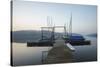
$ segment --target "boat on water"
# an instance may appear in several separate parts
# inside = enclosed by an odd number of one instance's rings
[[[68,28],[69,30],[66,30],[66,24],[64,24],[64,26],[55,26],[55,25],[54,26],[41,27],[41,37],[40,40],[38,42],[27,42],[27,46],[53,46],[55,42],[60,37],[60,41],[62,39],[64,40],[64,43],[70,43],[71,45],[89,45],[90,44],[90,41],[85,39],[84,37],[81,35],[80,34],[74,34],[72,33],[72,14],[70,20],[69,28]],[[58,36],[56,35],[56,31],[55,30],[56,28],[62,28],[64,30],[63,34],[58,35]],[[47,30],[49,34],[48,35],[46,35],[47,33],[44,32],[45,30]],[[59,42],[57,41],[57,42]],[[48,36],[49,36],[49,37]],[[56,37],[57,36],[57,37]]]
[[[67,36],[63,37],[64,40],[65,38],[65,42],[68,43],[69,43],[74,46],[79,45],[90,45],[90,41],[85,39],[84,36],[83,36],[79,34],[74,34]]]
[[[78,45],[89,45],[90,43],[90,41],[86,40],[82,35],[78,34],[73,34],[72,31],[72,27],[71,27],[70,28],[70,32],[66,31],[66,25],[62,26],[53,26],[45,27],[41,27],[41,37],[39,41],[35,42],[27,42],[27,46],[30,47],[34,46],[38,47],[36,46],[41,47],[46,47],[50,46],[53,47],[53,48],[47,51],[45,51],[43,53],[42,51],[42,55],[43,57],[44,53],[45,52],[47,53],[47,57],[44,59],[42,59],[42,63],[47,63],[48,64],[53,63],[72,62],[74,61],[72,53],[73,51],[74,53],[75,49],[73,46]],[[55,30],[57,28],[63,28],[64,32],[59,34],[58,36],[57,33]],[[46,31],[45,30],[49,32],[47,33],[43,32]],[[70,25],[70,27],[72,23],[71,24],[72,20],[70,23],[71,23]]]

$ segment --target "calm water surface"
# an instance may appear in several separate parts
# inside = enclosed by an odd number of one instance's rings
[[[43,58],[42,54],[43,55],[42,53],[45,51],[47,51],[51,49],[53,47],[27,47],[27,44],[25,43],[14,43],[12,44],[13,46],[13,61],[14,65],[31,65],[38,64],[42,64],[42,56]],[[75,50],[76,49],[74,53],[73,51],[73,56],[75,60],[75,61],[79,62],[77,61],[81,62],[79,61],[93,61],[97,59],[97,41],[95,37],[87,37],[87,39],[91,40],[91,45],[79,46],[74,46]],[[47,55],[43,56],[46,57],[46,56]]]
[[[83,61],[96,61],[97,59],[97,38],[95,37],[87,37],[85,38],[91,41],[91,45],[87,45],[83,46],[85,45],[81,46],[74,46],[76,50],[75,49],[75,53],[74,51],[73,53],[75,60],[76,61],[80,61],[78,62]]]

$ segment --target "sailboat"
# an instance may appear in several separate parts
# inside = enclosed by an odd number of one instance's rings
[[[70,43],[72,45],[90,45],[90,41],[85,39],[82,35],[78,34],[72,33],[72,13],[71,15],[69,27],[69,31],[68,29],[69,32],[67,32],[67,37],[66,34],[64,38],[66,41],[66,43]]]
[[[55,30],[56,28],[63,28],[64,29],[64,35],[59,38],[63,39],[63,43],[69,43],[74,46],[74,45],[89,45],[90,44],[90,41],[89,40],[87,40],[82,35],[79,35],[79,34],[74,34],[72,33],[72,14],[71,13],[70,24],[69,24],[69,30],[68,31],[66,31],[66,26],[56,26],[54,25],[53,27],[52,24],[50,21],[48,22],[48,25],[51,25],[46,27],[41,27],[41,37],[40,40],[36,42],[27,42],[27,46],[31,47],[31,46],[54,46],[56,40],[58,42],[58,39],[55,38],[57,36],[55,34],[56,34]],[[49,35],[47,35],[45,34],[45,31],[49,32]],[[44,30],[45,28],[46,30]],[[59,37],[60,35],[58,36]],[[47,20],[48,21],[48,19]],[[48,36],[50,36],[48,37]],[[50,19],[49,20],[50,20]],[[51,19],[52,20],[52,19]],[[59,43],[58,44],[59,44]]]

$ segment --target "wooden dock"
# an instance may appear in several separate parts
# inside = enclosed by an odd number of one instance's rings
[[[61,45],[63,46],[54,47],[49,51],[47,56],[44,62],[42,62],[48,64],[57,63],[66,63],[73,62],[73,58],[72,51],[70,51],[65,45]]]

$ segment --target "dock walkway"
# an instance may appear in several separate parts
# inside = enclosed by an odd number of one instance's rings
[[[72,62],[73,60],[73,56],[71,51],[64,45],[56,47],[53,47],[48,53],[48,55],[46,59],[43,63],[51,64],[52,63],[61,63]]]

